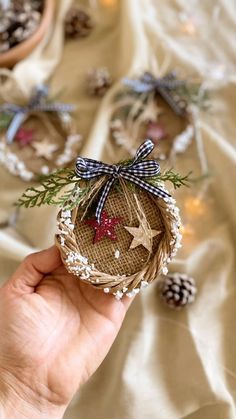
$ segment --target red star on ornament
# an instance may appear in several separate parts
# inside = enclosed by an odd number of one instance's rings
[[[84,223],[94,228],[95,232],[95,234],[93,242],[94,244],[96,243],[105,237],[109,238],[109,239],[114,241],[117,240],[115,229],[116,226],[121,223],[122,219],[122,218],[117,217],[109,218],[108,214],[104,211],[103,211],[101,215],[101,221],[99,225],[99,222],[95,219],[90,219],[85,221]]]
[[[158,122],[152,122],[152,121],[148,123],[148,124],[146,132],[146,138],[150,138],[154,143],[156,143],[159,141],[157,140],[161,140],[167,137],[167,133],[164,126],[160,123]]]
[[[28,129],[20,128],[17,132],[15,138],[17,142],[18,142],[21,147],[23,147],[31,143],[34,139],[33,137],[34,131],[33,129]]]

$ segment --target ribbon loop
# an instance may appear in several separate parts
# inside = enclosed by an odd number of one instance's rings
[[[106,164],[102,162],[87,158],[77,157],[75,171],[78,176],[83,179],[88,180],[104,175],[108,175],[109,177],[103,189],[97,206],[95,215],[100,224],[101,214],[107,198],[113,184],[118,178],[122,178],[136,185],[159,198],[166,198],[171,196],[163,189],[146,182],[141,179],[154,176],[160,173],[160,167],[157,161],[153,160],[143,160],[152,152],[154,145],[152,141],[149,139],[139,146],[133,161],[128,165],[114,165]]]
[[[180,97],[183,96],[179,88],[186,85],[186,81],[177,79],[176,72],[173,71],[168,73],[162,77],[156,77],[150,73],[146,72],[138,79],[129,79],[127,78],[123,79],[123,84],[125,85],[137,93],[146,93],[155,92],[159,93],[177,115],[185,117],[187,112],[186,108],[184,104],[184,97],[180,106],[181,100],[175,98],[174,96]]]
[[[154,145],[152,141],[149,139],[148,138],[145,142],[140,145],[137,151],[135,156],[134,161],[135,162],[142,159],[146,158],[153,150],[154,149]]]
[[[160,169],[159,165],[156,161],[152,160],[148,160],[150,161],[139,161],[135,163],[135,165],[128,167],[123,168],[122,170],[128,173],[130,172],[131,173],[137,176],[145,177],[149,177],[157,175],[160,171]]]

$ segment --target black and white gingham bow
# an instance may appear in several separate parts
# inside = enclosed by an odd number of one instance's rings
[[[158,92],[169,105],[176,114],[183,117],[186,116],[186,105],[183,99],[179,102],[174,99],[173,94],[178,89],[187,83],[183,80],[178,80],[174,71],[172,71],[164,76],[156,78],[155,76],[148,72],[146,72],[138,79],[133,79],[123,78],[123,84],[130,88],[137,93],[147,93],[153,91]]]
[[[75,172],[80,178],[88,180],[95,178],[102,175],[108,175],[109,177],[102,191],[102,193],[97,206],[95,216],[100,224],[101,215],[105,202],[113,184],[118,178],[122,178],[136,185],[159,198],[166,198],[170,196],[167,192],[160,188],[152,185],[141,179],[154,176],[160,172],[160,168],[158,162],[154,160],[143,160],[152,152],[154,145],[152,141],[148,139],[139,147],[131,164],[127,165],[114,165],[106,164],[102,162],[87,158],[77,157]]]
[[[51,102],[47,101],[49,90],[46,85],[39,85],[34,89],[27,105],[18,105],[10,103],[6,103],[0,106],[0,113],[13,114],[13,117],[7,130],[6,134],[6,138],[8,143],[12,143],[17,132],[20,127],[30,113],[35,112],[55,112],[59,114],[67,114],[73,111],[76,108],[72,105],[59,102]]]

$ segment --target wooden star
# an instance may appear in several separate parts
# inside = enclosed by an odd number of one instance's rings
[[[51,143],[46,139],[44,139],[44,140],[36,142],[35,142],[31,145],[35,150],[36,156],[45,158],[47,160],[51,160],[53,156],[52,154],[58,149],[58,145]]]
[[[142,122],[156,121],[159,116],[163,113],[163,110],[156,105],[157,104],[152,101],[152,102],[149,101],[145,106],[142,112],[139,117],[139,120],[144,121]]]
[[[94,228],[95,232],[95,234],[93,242],[94,244],[99,241],[106,237],[114,241],[117,239],[115,231],[115,227],[119,224],[121,223],[122,219],[123,218],[115,217],[110,218],[107,213],[104,210],[101,215],[101,220],[100,225],[96,218],[86,220],[84,223]]]
[[[161,233],[161,231],[159,231],[148,228],[147,223],[144,222],[138,226],[140,227],[134,227],[124,226],[124,227],[133,237],[133,239],[130,246],[130,249],[133,249],[141,245],[145,248],[150,252],[152,251],[152,238]]]

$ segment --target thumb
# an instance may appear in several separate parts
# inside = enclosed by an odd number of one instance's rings
[[[43,278],[47,274],[51,272],[61,265],[61,260],[59,251],[55,245],[48,249],[35,253],[28,255],[23,261],[12,276],[5,285],[5,287],[12,289],[16,291],[21,294],[33,293],[35,288]]]

